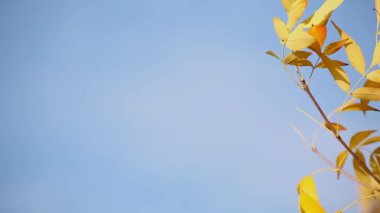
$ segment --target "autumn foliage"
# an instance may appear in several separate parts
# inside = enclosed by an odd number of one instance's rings
[[[375,0],[375,12],[377,19],[376,43],[374,43],[373,54],[369,64],[367,64],[360,46],[351,36],[332,20],[334,11],[342,4],[344,0],[326,0],[315,12],[304,18],[304,12],[308,4],[308,0],[282,0],[281,2],[287,15],[287,20],[285,21],[277,17],[273,18],[274,29],[283,47],[282,54],[277,54],[272,51],[266,52],[282,63],[284,69],[295,83],[310,99],[322,119],[313,118],[305,112],[304,113],[319,125],[319,127],[331,133],[331,139],[342,145],[343,151],[337,155],[334,163],[324,156],[315,146],[311,145],[312,151],[330,166],[337,175],[338,179],[343,175],[359,185],[361,192],[358,199],[344,207],[337,207],[337,212],[344,212],[358,203],[362,206],[360,211],[368,213],[380,213],[380,137],[374,129],[358,131],[348,138],[343,138],[339,132],[346,130],[345,124],[341,124],[341,116],[345,114],[362,112],[368,116],[368,111],[379,112],[377,107],[380,100],[380,41],[378,43],[380,18],[380,0]],[[345,100],[334,112],[327,114],[316,99],[309,86],[314,72],[319,69],[327,70],[336,84],[340,89]],[[322,213],[327,212],[319,198],[313,175],[306,175],[299,183],[297,189],[299,197],[299,207],[301,213]],[[345,71],[350,66],[359,73],[360,77],[355,79]],[[326,44],[327,37],[332,33],[336,33],[340,39]],[[343,59],[336,57],[336,53],[344,50],[347,57]],[[349,173],[346,168],[352,165],[353,175]],[[301,130],[295,129],[302,137]],[[346,163],[347,161],[352,161],[351,165]]]

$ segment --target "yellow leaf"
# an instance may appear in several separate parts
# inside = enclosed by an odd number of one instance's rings
[[[350,148],[353,149],[357,147],[361,142],[375,132],[377,131],[375,130],[368,130],[364,131],[361,131],[355,134],[351,137],[350,144]]]
[[[315,40],[311,35],[304,31],[303,32],[302,26],[298,26],[294,31],[289,34],[288,39],[285,45],[286,45],[286,47],[293,51],[300,50],[306,48],[312,44]]]
[[[341,131],[345,131],[346,129],[345,127],[337,123],[325,123],[326,128],[333,132],[334,133]]]
[[[379,147],[373,151],[370,157],[370,166],[372,170],[372,171],[376,176],[380,177],[380,147]]]
[[[287,55],[284,60],[285,63],[288,64],[297,59],[307,59],[311,54],[310,52],[302,51],[293,51],[293,52]]]
[[[330,58],[330,62],[335,66],[341,67],[342,66],[347,66],[348,64],[344,62],[336,60],[331,60]],[[323,62],[321,62],[316,65],[316,68],[328,68],[326,64],[322,61]]]
[[[340,66],[338,66],[331,61],[328,57],[323,54],[319,54],[319,55],[324,63],[327,67],[334,79],[337,84],[343,91],[348,92],[350,89],[350,83],[349,78],[348,76]]]
[[[307,176],[305,176],[299,183],[297,187],[297,190],[298,194],[305,193],[309,195],[312,198],[317,201],[319,201],[319,199],[317,189],[314,181],[313,176],[309,175]]]
[[[306,193],[301,193],[299,197],[299,206],[301,213],[326,213],[326,211],[319,202],[319,201],[316,200],[308,194]]]
[[[344,1],[342,0],[326,0],[318,10],[309,18],[305,21],[303,22],[307,28],[317,25],[324,25],[326,24],[322,22],[326,22],[328,18],[335,9],[340,6],[340,4]]]
[[[379,109],[372,107],[368,105],[368,101],[367,103],[362,102],[364,103],[354,103],[346,105],[340,110],[345,111],[364,111],[362,112],[371,111],[380,111]]]
[[[266,54],[270,55],[275,58],[281,61],[282,61],[278,56],[277,54],[272,51],[267,51]]]
[[[336,67],[335,70],[335,72],[331,72],[331,70],[329,69],[333,77],[337,84],[343,91],[348,92],[350,88],[350,83],[348,75],[347,75],[341,67]]]
[[[311,54],[312,56],[312,53],[307,51],[293,51],[293,54],[300,58],[304,58],[307,59]]]
[[[363,100],[376,101],[380,101],[380,88],[366,87],[362,87],[357,89],[352,93],[352,96]]]
[[[332,22],[335,28],[338,32],[340,35],[342,40],[346,40],[347,39],[348,44],[345,44],[345,48],[347,56],[351,64],[359,73],[364,74],[365,74],[365,60],[362,52],[360,46],[355,42],[356,41],[341,29],[333,22]]]
[[[370,179],[367,173],[362,167],[358,161],[354,158],[353,160],[353,164],[355,176],[359,178],[359,180],[365,183],[367,183],[371,180]],[[362,162],[365,163],[365,159],[364,156],[360,150],[357,150],[355,153]]]
[[[309,60],[302,58],[298,58],[291,61],[292,62],[287,63],[288,65],[301,66],[308,66],[312,67],[313,65]]]
[[[376,136],[371,138],[370,138],[364,141],[361,145],[362,146],[364,146],[379,142],[380,142],[380,136]]]
[[[340,50],[343,46],[347,44],[347,39],[343,40],[341,40],[339,41],[333,42],[327,45],[324,51],[324,54],[327,55],[331,55],[335,53]]]
[[[341,169],[342,169],[348,156],[348,155],[347,151],[343,151],[337,156],[336,163],[336,168]],[[337,179],[339,179],[340,174],[340,170],[338,170],[337,173]]]
[[[310,52],[302,51],[294,51],[294,52],[289,54],[284,60],[284,63],[287,64],[297,66],[313,66],[311,62],[308,60],[307,59],[311,54]]]
[[[282,4],[286,11],[289,11],[293,2],[295,1],[293,0],[281,0]]]
[[[306,7],[307,7],[308,1],[306,0],[293,0],[288,11],[287,10],[288,16],[288,20],[287,25],[289,29],[292,29],[300,18],[301,18],[303,14]]]
[[[379,88],[380,90],[380,83],[374,81],[368,80],[367,80],[364,85],[364,87],[366,87]],[[371,100],[360,100],[361,103],[365,105],[368,105],[370,101]]]
[[[275,31],[281,42],[285,42],[287,40],[289,33],[289,31],[286,25],[282,20],[277,17],[274,17],[273,20],[273,24]]]
[[[316,41],[312,44],[311,48],[317,50],[315,51],[320,51],[325,41],[327,34],[327,28],[324,26],[320,26],[314,25],[316,26],[312,26],[307,32],[311,35],[313,36]]]
[[[372,62],[370,68],[374,67],[375,65],[380,63],[380,43],[379,41],[376,45],[376,46],[374,50]]]
[[[367,75],[366,77],[370,80],[375,82],[380,83],[380,70],[375,70],[368,74]]]

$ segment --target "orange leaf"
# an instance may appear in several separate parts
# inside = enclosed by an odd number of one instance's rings
[[[325,123],[326,128],[335,133],[338,131],[338,132],[341,131],[345,131],[346,129],[345,127],[337,123]]]
[[[316,26],[312,26],[307,32],[314,37],[316,41],[315,43],[311,45],[311,48],[317,48],[316,50],[320,51],[320,50],[324,43],[327,35],[327,28],[324,26],[320,26],[314,25]]]

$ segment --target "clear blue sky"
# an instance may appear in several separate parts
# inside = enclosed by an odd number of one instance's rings
[[[194,213],[297,212],[296,184],[302,176],[326,165],[313,155],[290,128],[293,124],[298,126],[310,137],[317,126],[293,109],[297,105],[318,117],[309,101],[291,82],[276,61],[263,53],[269,49],[279,52],[281,48],[272,28],[272,16],[286,17],[279,1],[225,0],[102,0],[86,1],[24,0],[10,1],[2,0],[0,7],[0,212],[9,213],[107,213]],[[333,18],[361,44],[366,55],[370,55],[374,44],[375,18],[372,1],[346,1]],[[356,190],[348,180],[336,182],[334,174],[320,174],[317,181],[323,202],[329,210],[335,210],[350,202]],[[314,87],[323,106],[330,110],[342,102],[343,96],[326,72],[317,74]],[[359,115],[345,120],[353,131],[363,125],[378,126],[379,114],[372,119],[364,119]],[[332,158],[341,148],[332,141],[318,141],[321,150]],[[322,1],[312,2],[311,7],[316,8]]]

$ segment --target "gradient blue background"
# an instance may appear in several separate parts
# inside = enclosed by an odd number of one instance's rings
[[[297,212],[296,185],[300,178],[316,169],[328,166],[312,154],[290,127],[296,124],[309,138],[317,126],[295,110],[294,106],[299,106],[319,118],[309,101],[292,83],[275,60],[263,53],[269,49],[279,52],[281,48],[272,28],[272,16],[286,17],[279,1],[225,0],[145,0],[133,1],[111,0],[79,1],[23,0],[11,1],[1,0],[0,8],[0,213],[76,213],[91,212],[172,213],[283,212]],[[351,1],[345,3],[332,17],[362,45],[365,54],[369,59],[374,45],[375,19],[372,1]],[[348,204],[355,196],[355,185],[344,178],[337,183],[333,172],[317,175],[318,186],[324,205],[331,211]],[[318,72],[312,88],[318,91],[317,97],[326,109],[331,110],[342,102],[343,96],[327,72]],[[379,127],[379,114],[370,113],[374,117],[365,119],[359,114],[343,118],[350,130]],[[317,145],[331,160],[342,149],[327,136]],[[311,1],[309,12],[324,1]],[[349,137],[352,132],[348,131],[345,137]],[[348,70],[354,76],[356,71]]]

